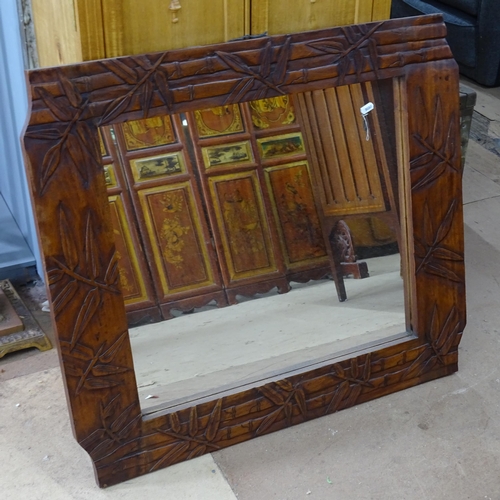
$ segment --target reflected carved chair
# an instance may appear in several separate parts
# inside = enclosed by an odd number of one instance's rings
[[[340,221],[355,217],[377,216],[385,222],[400,243],[400,230],[397,197],[397,180],[394,157],[387,158],[394,151],[387,123],[381,124],[381,98],[371,84],[356,84],[341,87],[303,93],[297,96],[299,114],[305,133],[305,140],[309,154],[315,195],[319,205],[322,229],[329,253],[330,264],[340,302],[346,300],[347,296],[343,279],[342,258],[338,253],[335,237]],[[368,136],[360,108],[369,101],[375,103],[375,109],[367,118],[370,132]]]

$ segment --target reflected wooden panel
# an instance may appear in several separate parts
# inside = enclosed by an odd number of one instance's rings
[[[272,206],[284,251],[285,261],[288,269],[292,269],[302,265],[306,262],[317,261],[324,262],[327,255],[325,242],[321,231],[321,227],[313,195],[307,162],[299,162],[271,167],[265,169],[266,178],[272,198]]]
[[[104,129],[99,129],[99,136],[100,150],[103,161],[104,178],[107,189],[111,217],[117,250],[118,264],[120,283],[127,311],[128,320],[131,325],[138,323],[160,321],[161,317],[150,273],[139,236],[139,232],[130,195],[121,164],[121,158],[115,146],[114,131],[111,127]]]

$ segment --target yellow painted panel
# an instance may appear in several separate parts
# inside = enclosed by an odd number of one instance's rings
[[[259,34],[267,31],[269,35],[276,34],[281,34],[318,29],[336,26],[367,22],[378,19],[389,19],[391,0],[270,0],[252,0],[251,7],[251,24],[252,34]]]
[[[120,282],[126,305],[144,301],[148,299],[145,285],[143,281],[137,256],[125,213],[122,198],[118,195],[109,197],[110,208],[115,237],[115,242],[117,249],[119,261],[120,278]]]
[[[208,3],[197,0],[179,0],[180,9],[175,11],[168,8],[176,2],[161,0],[103,0],[104,26],[107,57],[156,51],[221,42],[243,36],[245,31],[245,0],[212,0]]]
[[[215,283],[214,273],[210,263],[209,252],[207,247],[209,243],[205,240],[194,197],[194,193],[189,182],[182,182],[145,189],[139,191],[139,197],[148,237],[151,243],[155,263],[160,279],[164,295],[198,289]]]
[[[372,20],[376,21],[377,20],[382,20],[389,19],[390,17],[391,6],[392,0],[373,0]]]
[[[39,63],[41,67],[51,66],[74,63],[82,61],[82,53],[78,15],[74,3],[66,0],[31,0],[33,17],[37,42],[37,47],[39,59]]]

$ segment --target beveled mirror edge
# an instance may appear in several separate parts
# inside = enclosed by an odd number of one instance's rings
[[[426,16],[188,49],[146,56],[136,56],[33,71],[28,76],[31,87],[31,115],[24,139],[32,198],[50,291],[51,308],[75,438],[91,456],[99,485],[104,487],[194,457],[449,374],[457,370],[458,346],[465,323],[465,298],[458,91],[458,69],[444,38],[446,30],[440,16]],[[114,245],[95,129],[98,125],[159,114],[277,95],[384,78],[398,78],[402,89],[401,125],[397,128],[402,147],[399,153],[411,190],[412,241],[408,242],[415,308],[410,323],[418,338],[257,387],[151,419],[143,419],[138,397],[123,302],[119,289]]]

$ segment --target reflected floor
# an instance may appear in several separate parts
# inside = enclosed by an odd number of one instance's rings
[[[274,375],[292,367],[296,368],[331,357],[332,353],[340,353],[405,332],[403,281],[400,275],[400,256],[396,255],[366,259],[371,277],[361,280],[345,279],[348,301],[342,303],[338,302],[333,280],[323,280],[304,284],[292,283],[292,289],[288,294],[279,295],[274,292],[256,299],[243,299],[238,305],[222,308],[216,308],[182,316],[165,322],[130,329],[132,348],[141,404],[144,409],[166,401],[172,402],[190,395],[196,395],[224,386],[239,385]]]

